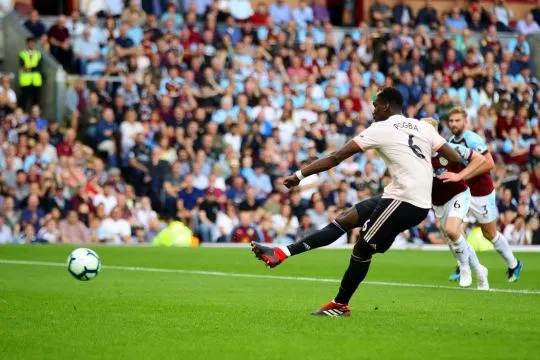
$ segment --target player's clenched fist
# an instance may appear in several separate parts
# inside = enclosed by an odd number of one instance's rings
[[[297,174],[293,174],[286,177],[283,182],[286,187],[290,189],[291,188],[296,186],[299,184],[300,180],[296,175]]]

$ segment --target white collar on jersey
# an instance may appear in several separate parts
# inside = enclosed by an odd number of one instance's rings
[[[401,121],[407,118],[404,115],[400,114],[394,114],[396,115],[392,115],[386,120]]]

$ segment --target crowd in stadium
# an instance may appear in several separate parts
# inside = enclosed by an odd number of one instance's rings
[[[97,81],[75,80],[66,95],[68,119],[43,119],[39,105],[21,101],[8,75],[2,78],[0,93],[0,144],[0,242],[67,242],[148,243],[173,219],[182,222],[203,242],[246,242],[255,240],[287,244],[326,225],[342,210],[363,199],[381,192],[389,180],[384,163],[373,150],[348,160],[332,172],[306,177],[299,188],[288,193],[282,185],[282,178],[309,161],[338,148],[372,122],[372,101],[380,88],[395,85],[405,97],[404,114],[414,118],[433,117],[440,121],[439,130],[447,138],[446,114],[455,104],[465,107],[471,128],[487,140],[497,165],[493,174],[497,187],[500,227],[512,244],[539,243],[538,219],[540,182],[538,113],[540,102],[538,83],[531,70],[531,49],[525,36],[540,31],[539,6],[522,19],[514,19],[502,0],[486,10],[475,1],[456,4],[449,14],[438,12],[429,2],[415,14],[403,0],[392,8],[378,0],[370,9],[369,19],[337,38],[324,0],[300,1],[296,9],[279,0],[269,7],[244,0],[182,2],[182,10],[175,1],[155,9],[143,9],[138,1],[106,1],[107,7],[60,17],[47,29],[36,10],[23,23],[44,51],[49,51],[69,73],[96,76]],[[402,241],[444,244],[431,215],[418,227],[404,234]],[[497,34],[508,30],[513,38],[504,46]],[[353,242],[356,234],[348,234],[339,243]],[[482,41],[477,42],[471,32],[478,32]]]

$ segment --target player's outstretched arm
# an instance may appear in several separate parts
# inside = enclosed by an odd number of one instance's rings
[[[439,179],[443,180],[444,183],[451,182],[458,182],[462,180],[467,180],[476,176],[483,173],[483,169],[484,165],[487,161],[484,156],[475,151],[474,150],[471,154],[468,165],[461,171],[458,173],[446,172],[438,176]]]
[[[291,188],[297,186],[302,178],[325,171],[326,171],[338,165],[344,160],[357,153],[362,151],[359,145],[353,140],[351,140],[344,145],[341,149],[311,163],[300,170],[284,179],[284,184],[287,188]]]

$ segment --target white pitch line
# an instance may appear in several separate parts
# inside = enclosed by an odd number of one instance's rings
[[[341,280],[336,279],[294,276],[267,275],[261,274],[232,273],[226,272],[198,270],[172,269],[139,267],[107,265],[102,268],[107,269],[144,272],[169,273],[215,276],[228,277],[267,279],[298,281],[336,283],[340,283]],[[463,289],[458,287],[441,285],[391,282],[373,281],[365,281],[361,284],[385,286],[404,287],[457,290],[464,291],[476,291],[487,292],[473,288]],[[2,259],[0,259],[0,264],[40,266],[65,267],[65,263]],[[491,288],[488,292],[521,294],[536,295],[540,295],[540,290],[518,289],[495,289]]]

